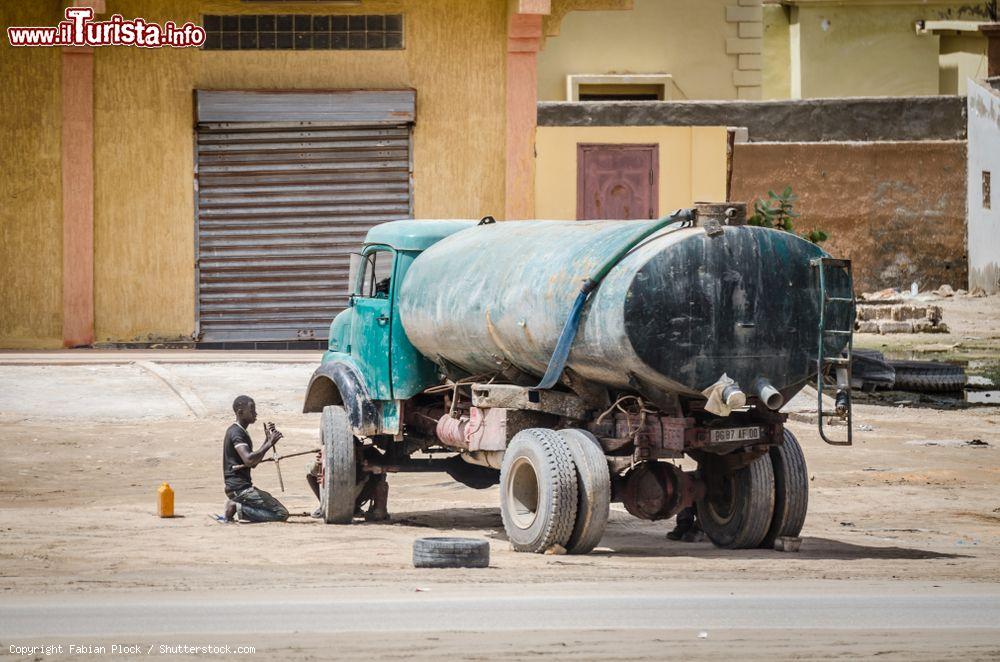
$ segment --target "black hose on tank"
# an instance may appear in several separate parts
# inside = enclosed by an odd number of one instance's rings
[[[550,390],[558,381],[563,373],[568,356],[577,331],[584,306],[592,293],[611,270],[615,266],[634,248],[648,237],[672,225],[681,223],[675,230],[685,228],[686,224],[695,220],[697,212],[692,208],[678,210],[658,220],[651,225],[640,230],[622,247],[609,258],[588,278],[584,282],[561,332],[555,349],[550,359],[545,373],[535,390]]]

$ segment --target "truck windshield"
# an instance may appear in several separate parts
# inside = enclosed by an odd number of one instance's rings
[[[363,254],[352,254],[350,279],[354,285],[352,293],[357,296],[369,298],[388,298],[393,265],[394,253],[390,248],[367,251]]]

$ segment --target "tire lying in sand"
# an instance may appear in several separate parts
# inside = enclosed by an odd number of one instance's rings
[[[962,391],[966,385],[966,378],[964,374],[935,373],[913,373],[897,372],[894,389],[924,393],[941,393]]]
[[[417,539],[413,545],[413,566],[419,568],[484,568],[489,566],[490,552],[489,543],[485,540],[455,537],[428,537]]]
[[[965,370],[960,366],[941,362],[921,361],[889,361],[890,365],[895,369],[895,376],[894,389],[918,392],[955,392],[964,390],[966,383]]]

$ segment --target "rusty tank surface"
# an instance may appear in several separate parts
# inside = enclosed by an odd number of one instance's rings
[[[349,307],[332,321],[328,350],[309,383],[303,410],[322,413],[320,430],[323,446],[321,503],[327,523],[349,524],[364,504],[355,486],[394,472],[439,471],[474,489],[500,485],[500,511],[510,544],[517,551],[587,553],[600,544],[612,502],[620,502],[634,517],[655,520],[671,517],[698,522],[713,543],[722,548],[794,547],[806,518],[809,478],[802,448],[784,423],[783,403],[811,381],[817,386],[821,438],[833,444],[851,444],[850,362],[854,304],[850,265],[790,232],[744,225],[745,207],[726,203],[682,210],[656,221],[395,221],[372,228],[358,254]],[[831,416],[847,419],[846,430],[835,440],[822,427]],[[823,411],[823,389],[836,390],[836,411]],[[685,457],[697,462],[697,470],[683,470],[673,461]]]

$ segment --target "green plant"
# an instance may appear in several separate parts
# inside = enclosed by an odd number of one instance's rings
[[[749,225],[778,229],[795,234],[793,221],[800,216],[794,210],[794,205],[798,198],[794,195],[791,186],[787,186],[779,195],[772,190],[769,190],[767,199],[760,198],[754,201],[754,214],[748,218]],[[818,244],[828,239],[828,235],[822,230],[817,229],[798,235],[812,243]]]

